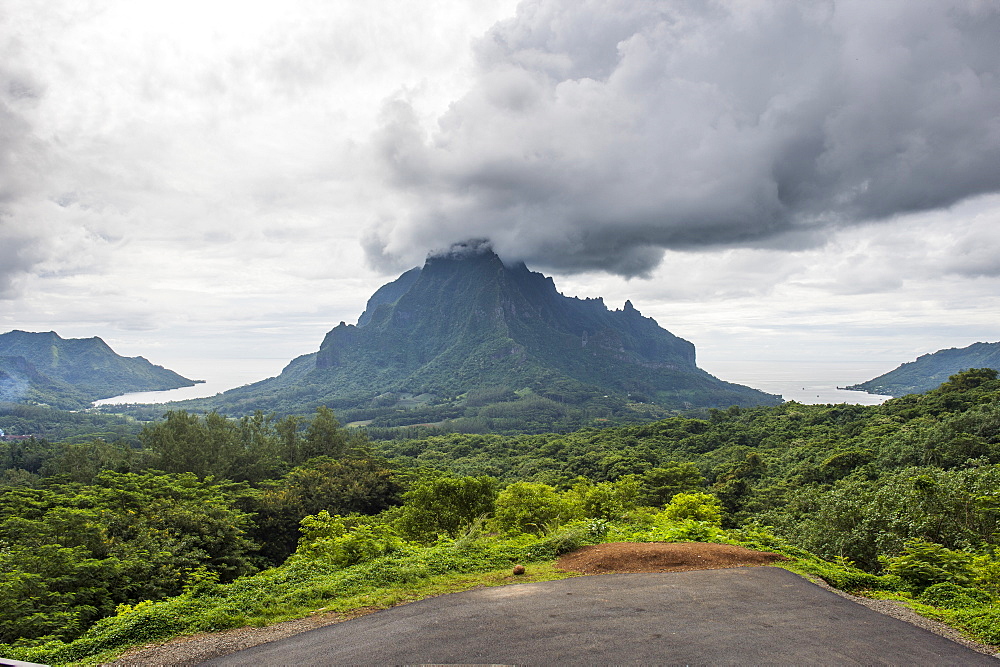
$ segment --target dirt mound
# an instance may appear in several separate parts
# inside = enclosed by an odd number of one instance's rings
[[[665,572],[767,565],[774,562],[789,559],[778,554],[756,551],[732,545],[705,543],[609,543],[583,547],[560,558],[555,566],[560,569],[588,574]]]

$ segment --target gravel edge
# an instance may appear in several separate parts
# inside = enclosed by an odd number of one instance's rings
[[[960,644],[977,652],[1000,659],[1000,647],[980,643],[965,637],[957,630],[945,624],[921,615],[900,601],[877,599],[853,595],[832,587],[828,583],[817,577],[808,576],[796,573],[813,583],[844,598],[864,606],[877,612],[906,622]]]
[[[165,642],[145,645],[128,650],[112,663],[102,663],[102,667],[146,666],[175,665],[179,666],[196,665],[213,658],[226,655],[262,644],[286,638],[311,630],[345,621],[379,611],[381,607],[361,608],[349,614],[327,613],[315,613],[307,617],[282,622],[262,627],[249,626],[211,633],[204,633],[172,639]]]

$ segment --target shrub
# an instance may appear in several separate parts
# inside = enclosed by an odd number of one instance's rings
[[[704,521],[698,521],[691,519],[684,519],[666,526],[662,533],[664,540],[684,542],[714,542],[719,541],[725,536],[725,532],[716,524]]]
[[[506,487],[497,497],[493,524],[498,530],[509,533],[519,533],[542,534],[550,527],[568,518],[570,510],[569,505],[550,485],[530,482],[516,482]]]
[[[634,475],[626,475],[613,482],[602,482],[595,484],[585,479],[579,479],[564,496],[578,518],[597,518],[612,521],[621,519],[637,507],[641,483]]]
[[[455,536],[479,517],[493,514],[498,487],[498,481],[490,476],[469,477],[443,477],[420,480],[404,496],[405,504],[397,523],[400,532],[408,538],[431,543],[438,535]]]
[[[991,597],[988,593],[972,587],[962,586],[949,582],[944,582],[930,585],[918,598],[920,602],[939,607],[954,609],[980,606],[991,603]]]
[[[688,519],[709,524],[716,527],[721,527],[722,515],[721,505],[718,499],[708,493],[681,493],[675,495],[663,511],[663,517],[675,521]]]
[[[921,540],[907,541],[902,554],[884,560],[886,572],[900,577],[912,590],[921,591],[935,584],[949,582],[964,586],[971,583],[973,578],[972,555],[963,552],[952,550],[938,544]]]
[[[342,568],[405,549],[405,542],[387,525],[360,525],[349,530],[343,518],[338,515],[332,516],[324,509],[317,514],[305,517],[301,522],[302,537],[293,558],[302,558],[321,561]]]
[[[688,519],[674,519],[661,510],[648,521],[634,522],[618,522],[610,525],[605,540],[610,541],[639,542],[728,542],[728,533],[713,523]]]
[[[989,555],[982,555],[974,557],[973,566],[975,573],[975,578],[974,582],[977,587],[989,593],[995,597],[1000,597],[1000,562]]]
[[[549,536],[525,548],[525,554],[527,559],[541,559],[554,558],[578,549],[582,546],[595,543],[595,539],[592,535],[590,525],[586,522],[578,521],[563,527],[555,531]]]

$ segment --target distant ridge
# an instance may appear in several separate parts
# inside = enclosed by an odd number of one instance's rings
[[[54,332],[37,333],[15,330],[0,335],[0,402],[25,402],[42,403],[65,409],[84,408],[93,401],[132,392],[164,390],[192,386],[197,383],[161,366],[154,365],[142,357],[129,358],[118,355],[99,337],[84,339],[64,339]]]
[[[934,389],[947,380],[952,375],[971,368],[989,368],[1000,370],[1000,342],[992,343],[978,342],[964,348],[950,348],[919,356],[915,361],[905,363],[887,373],[862,383],[847,387],[845,389],[864,391],[875,394],[890,395],[896,397],[913,393],[921,393]]]
[[[356,325],[342,323],[327,333],[318,351],[293,360],[278,377],[229,391],[211,399],[191,401],[189,405],[241,414],[255,410],[304,411],[321,404],[377,416],[391,411],[396,424],[407,417],[396,414],[418,406],[411,412],[413,420],[452,415],[469,417],[483,412],[473,408],[498,401],[506,405],[540,398],[600,413],[606,406],[640,402],[673,409],[777,404],[779,397],[717,379],[695,365],[695,346],[660,327],[653,319],[641,315],[628,300],[620,310],[609,310],[601,298],[585,299],[566,297],[557,291],[552,279],[530,270],[521,262],[504,263],[485,242],[473,241],[428,258],[423,267],[412,269],[374,292]],[[512,412],[509,405],[490,414]]]

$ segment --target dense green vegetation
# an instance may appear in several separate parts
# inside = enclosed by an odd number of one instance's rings
[[[612,397],[589,400],[584,404],[571,404],[543,396],[525,388],[515,392],[506,386],[473,390],[456,396],[438,397],[427,394],[414,395],[401,392],[386,392],[370,400],[366,406],[356,406],[353,398],[330,400],[318,403],[331,405],[345,424],[365,428],[372,439],[410,438],[447,433],[543,433],[572,431],[586,426],[643,422],[678,414],[679,410],[670,410],[654,404],[634,402],[627,397]],[[211,402],[198,399],[177,404],[195,411],[211,410]],[[139,406],[109,407],[105,411],[143,416]],[[295,405],[277,398],[284,411],[294,411]],[[234,409],[231,414],[241,414],[241,409]]]
[[[54,332],[34,333],[14,330],[0,335],[0,401],[49,405],[64,409],[84,408],[95,400],[133,392],[165,390],[195,385],[193,381],[163,367],[154,365],[142,357],[127,358],[119,356],[100,338],[80,339],[64,339]]]
[[[0,634],[0,654],[38,662],[66,662],[181,633],[281,620],[323,607],[344,610],[383,604],[476,572],[497,571],[516,562],[542,564],[578,545],[603,541],[713,540],[775,551],[794,557],[790,568],[820,576],[842,588],[901,598],[987,642],[1000,642],[1000,563],[996,551],[1000,518],[1000,386],[996,371],[982,369],[963,372],[932,392],[895,399],[880,406],[809,406],[797,404],[711,411],[702,418],[676,417],[644,424],[546,435],[450,434],[417,439],[369,442],[356,430],[343,429],[328,408],[305,418],[195,416],[177,411],[141,430],[136,447],[126,443],[38,443],[43,460],[33,472],[19,466],[26,460],[8,456],[0,498]]]
[[[971,368],[989,368],[1000,371],[1000,343],[986,343],[978,342],[964,348],[951,348],[920,356],[915,361],[906,363],[887,373],[873,379],[847,388],[872,393],[899,397],[908,394],[925,392],[935,388],[947,380],[950,376]]]
[[[557,556],[587,544],[626,541],[704,541],[726,543],[785,554],[792,559],[783,566],[800,573],[821,577],[846,590],[864,590],[911,600],[920,608],[944,617],[985,639],[997,640],[995,601],[1000,563],[988,557],[973,559],[928,543],[912,543],[897,557],[888,559],[884,574],[870,574],[844,563],[826,562],[756,526],[740,530],[721,529],[719,502],[706,493],[678,494],[663,510],[636,507],[634,495],[621,485],[558,493],[544,485],[536,485],[543,495],[515,493],[494,495],[476,479],[467,490],[482,492],[480,499],[492,499],[496,509],[493,519],[478,520],[432,539],[416,540],[391,513],[372,519],[346,519],[324,511],[302,519],[302,535],[295,553],[280,566],[227,582],[206,571],[195,572],[179,596],[116,606],[114,616],[105,617],[71,642],[54,638],[0,648],[4,654],[20,659],[58,663],[107,659],[128,646],[166,639],[176,635],[275,622],[321,611],[344,612],[385,607],[403,600],[480,585],[525,580],[500,573],[516,563],[528,565],[529,581],[564,577],[547,565]],[[542,514],[554,498],[568,512],[560,525],[542,533],[520,530],[510,517]],[[588,511],[580,500],[594,503]]]
[[[248,556],[252,546],[247,537],[248,515],[233,506],[240,489],[198,479],[194,474],[173,475],[101,473],[93,484],[54,483],[37,489],[17,488],[4,490],[0,514],[0,539],[4,546],[0,559],[0,642],[47,636],[72,637],[102,617],[112,614],[117,604],[133,600],[156,599],[180,593],[186,575],[203,567],[229,580],[252,569]]]
[[[1000,385],[993,370],[967,371],[929,394],[905,396],[878,406],[813,406],[789,403],[776,407],[714,411],[706,419],[674,418],[646,424],[601,430],[587,429],[563,435],[451,435],[378,443],[379,452],[405,465],[434,467],[465,475],[492,475],[504,481],[533,481],[564,487],[580,476],[597,481],[619,480],[632,474],[650,485],[656,479],[671,481],[682,470],[696,470],[700,478],[690,475],[688,484],[710,491],[723,502],[729,527],[755,522],[773,526],[780,534],[824,556],[847,558],[869,568],[878,568],[878,555],[898,551],[909,538],[925,538],[953,548],[988,544],[996,527],[999,496],[991,495],[1000,480]]]
[[[130,416],[92,411],[66,411],[44,406],[15,403],[0,403],[0,428],[8,435],[18,435],[33,436],[51,441],[68,441],[81,442],[99,438],[111,441],[123,440],[134,444],[138,444],[138,434],[145,423]],[[163,417],[163,409],[158,409],[149,415],[144,421],[152,421]]]

